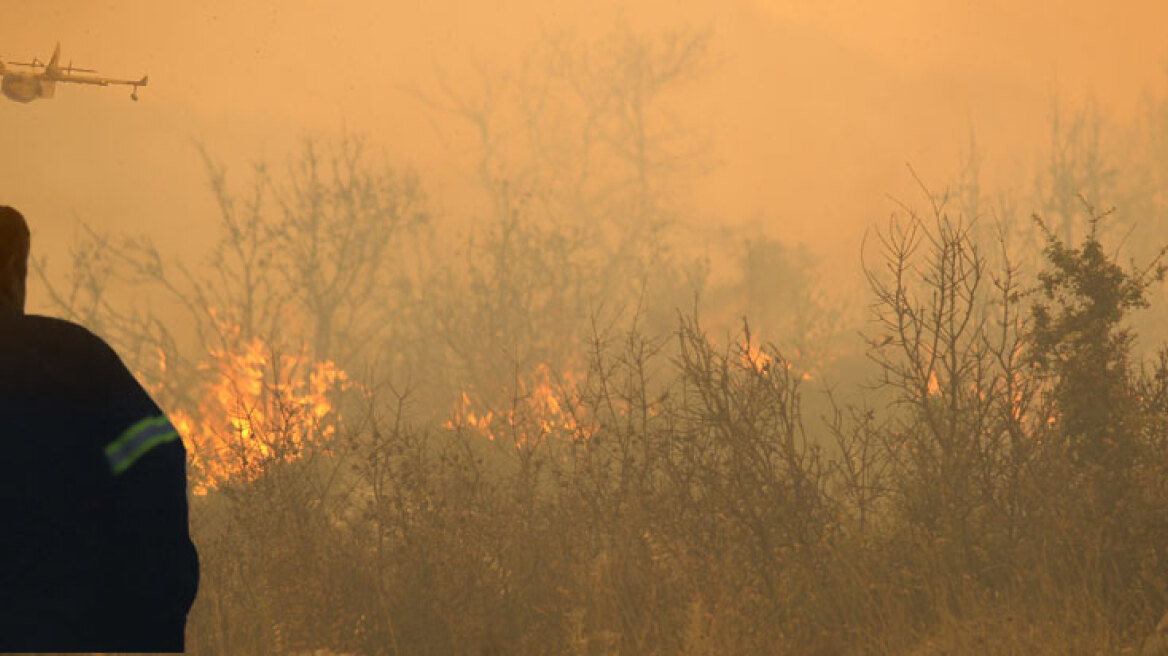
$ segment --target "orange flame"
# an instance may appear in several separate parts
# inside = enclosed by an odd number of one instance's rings
[[[935,371],[930,370],[927,385],[927,396],[941,396],[943,392],[938,378]]]
[[[754,369],[757,373],[767,376],[778,366],[794,373],[803,381],[815,380],[812,372],[796,366],[793,361],[784,357],[780,353],[778,358],[760,344],[743,339],[739,344],[740,358],[742,366]],[[799,353],[796,349],[795,356],[799,358]]]
[[[214,350],[201,368],[214,373],[193,414],[180,410],[171,413],[171,418],[187,446],[193,493],[205,494],[226,482],[255,480],[275,462],[296,460],[311,446],[326,449],[340,418],[332,399],[335,393],[347,385],[347,375],[330,361],[312,362],[307,356],[279,354],[256,338],[236,351]]]
[[[541,442],[550,437],[561,437],[570,440],[587,440],[596,430],[585,422],[583,409],[575,398],[575,391],[580,377],[570,372],[554,380],[551,368],[546,364],[539,364],[531,375],[518,381],[517,390],[510,408],[498,412],[488,409],[474,409],[481,404],[473,402],[470,394],[464,390],[450,420],[442,425],[449,430],[469,429],[493,441],[505,435],[513,437],[517,448]]]

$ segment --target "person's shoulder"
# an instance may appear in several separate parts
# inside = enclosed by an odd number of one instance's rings
[[[25,315],[20,320],[18,330],[33,341],[73,354],[86,353],[96,357],[108,357],[117,355],[106,341],[82,325],[60,318],[38,315]]]
[[[22,329],[46,336],[56,336],[80,343],[86,343],[94,345],[108,346],[105,341],[84,326],[64,319],[40,315],[26,315],[21,319]]]
[[[7,399],[10,407],[34,405],[38,407],[66,403],[66,407],[94,409],[94,404],[104,404],[110,395],[124,393],[131,386],[133,379],[118,356],[105,341],[83,326],[61,319],[36,315],[0,318],[0,397]]]
[[[62,318],[32,314],[26,314],[19,319],[25,328],[72,333],[80,335],[86,335],[98,338],[90,330],[81,325]]]

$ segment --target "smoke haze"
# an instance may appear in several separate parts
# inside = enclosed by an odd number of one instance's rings
[[[2,180],[5,198],[30,216],[42,253],[53,253],[71,236],[77,217],[101,228],[150,233],[166,250],[197,246],[214,211],[196,141],[239,174],[255,159],[281,160],[307,135],[332,135],[346,130],[368,134],[392,163],[416,166],[438,210],[473,215],[474,196],[447,193],[472,179],[473,137],[460,122],[427,108],[411,91],[432,89],[439,71],[453,88],[475,89],[477,61],[486,71],[514,71],[547,40],[570,33],[585,43],[621,24],[646,35],[676,29],[711,29],[710,51],[701,74],[667,99],[678,123],[705,139],[704,169],[691,187],[693,216],[703,223],[751,224],[783,241],[807,243],[819,252],[853,258],[864,226],[889,212],[888,194],[904,198],[915,193],[904,164],[911,163],[926,181],[941,187],[955,174],[973,133],[984,158],[982,173],[988,183],[1023,188],[1046,141],[1053,97],[1070,107],[1094,97],[1105,117],[1120,122],[1134,116],[1145,93],[1163,86],[1165,54],[1161,28],[1168,20],[1168,7],[1152,2],[1121,12],[1087,1],[1062,3],[1056,12],[1039,2],[918,3],[654,2],[350,2],[205,0],[196,2],[4,3],[9,26],[0,53],[6,60],[46,59],[59,40],[63,60],[119,76],[151,75],[139,103],[130,103],[124,89],[61,86],[53,100],[4,105]]]
[[[132,103],[129,88],[58,84],[54,99],[0,103],[0,202],[22,210],[34,234],[28,310],[78,321],[109,342],[183,437],[202,584],[186,633],[191,653],[413,654],[1134,653],[1147,635],[1168,645],[1168,486],[1168,353],[1163,348],[1168,243],[1168,3],[988,1],[528,0],[230,0],[1,1],[3,61],[47,60],[59,41],[62,62],[118,78],[151,78]]]

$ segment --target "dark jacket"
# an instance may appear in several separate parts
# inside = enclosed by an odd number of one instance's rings
[[[198,587],[198,558],[189,536],[185,448],[168,420],[106,343],[80,326],[43,316],[0,318],[0,651],[182,651],[186,617]]]

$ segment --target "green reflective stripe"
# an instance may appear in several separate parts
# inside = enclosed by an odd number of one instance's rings
[[[125,431],[120,436],[105,447],[104,451],[114,475],[123,473],[136,461],[156,446],[179,438],[178,434],[165,416],[157,416],[140,420]]]

